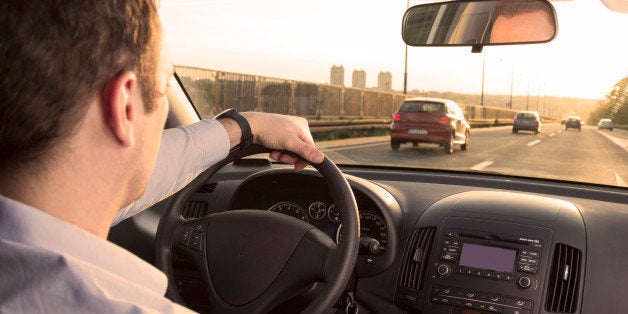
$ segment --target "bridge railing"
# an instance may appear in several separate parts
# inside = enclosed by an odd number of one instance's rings
[[[203,118],[212,117],[227,108],[235,108],[241,111],[259,111],[303,116],[312,121],[339,120],[353,120],[352,125],[365,124],[355,122],[359,119],[377,119],[382,126],[389,122],[393,114],[408,96],[402,94],[291,80],[235,73],[183,66],[176,66],[176,70],[194,103]],[[511,123],[516,111],[505,109],[459,104],[468,120],[479,126],[503,125]],[[342,123],[336,123],[334,127],[341,128]],[[364,123],[372,126],[374,123]],[[312,125],[325,123],[311,123]]]

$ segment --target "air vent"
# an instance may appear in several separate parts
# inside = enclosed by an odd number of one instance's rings
[[[403,261],[400,272],[399,279],[400,286],[418,291],[422,289],[423,287],[427,270],[430,253],[431,252],[436,231],[436,228],[430,227],[431,228],[414,229],[408,241],[404,250]]]
[[[217,183],[208,183],[202,185],[197,192],[198,193],[212,193],[215,189],[217,185]]]
[[[555,248],[551,269],[547,297],[546,310],[550,312],[561,313],[574,313],[577,307],[581,261],[581,253],[578,249],[562,244],[557,244]]]
[[[188,219],[192,219],[204,217],[206,215],[208,207],[208,203],[203,201],[189,201],[183,210],[182,214],[183,218]]]

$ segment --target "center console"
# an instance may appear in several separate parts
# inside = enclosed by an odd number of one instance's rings
[[[578,211],[573,204],[552,199],[527,195],[481,191],[464,193],[446,198],[432,205],[419,219],[406,243],[394,299],[397,305],[409,312],[430,313],[477,314],[488,313],[523,314],[557,312],[568,312],[577,308],[583,277],[585,238],[584,226]]]

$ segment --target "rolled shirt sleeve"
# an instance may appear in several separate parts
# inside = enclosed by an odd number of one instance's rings
[[[225,128],[220,122],[212,119],[206,119],[188,126],[184,126],[163,131],[162,137],[155,166],[143,195],[136,201],[119,210],[113,222],[114,225],[125,219],[134,215],[177,192],[189,183],[207,168],[223,159],[228,155],[230,147],[229,137]]]

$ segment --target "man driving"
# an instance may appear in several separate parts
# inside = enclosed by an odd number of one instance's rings
[[[0,82],[0,312],[100,312],[113,313],[136,312],[185,312],[189,310],[164,298],[167,283],[165,275],[149,264],[106,240],[110,225],[137,213],[181,189],[202,171],[226,157],[231,149],[252,137],[252,142],[275,150],[270,157],[301,169],[309,162],[320,163],[324,156],[314,145],[306,120],[296,117],[262,113],[238,113],[231,111],[219,120],[207,119],[185,127],[163,130],[168,111],[166,92],[173,70],[164,48],[163,35],[155,4],[150,0],[87,0],[53,1],[9,0],[0,2],[0,57],[3,73]],[[292,151],[306,159],[299,159],[279,151]]]

